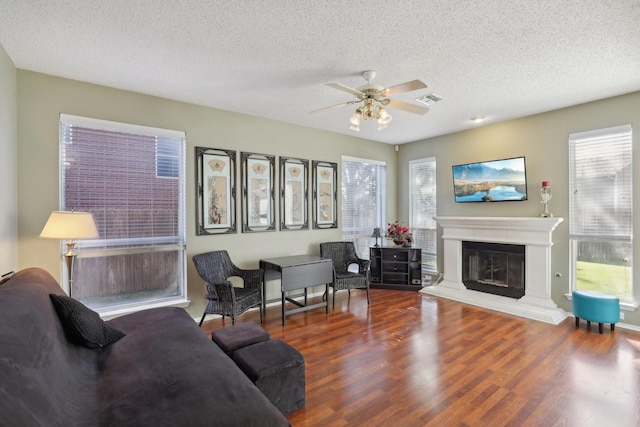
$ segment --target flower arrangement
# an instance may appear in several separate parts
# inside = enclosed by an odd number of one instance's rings
[[[398,221],[392,223],[388,223],[386,237],[393,240],[396,245],[409,245],[413,242],[413,238],[411,233],[408,228]]]

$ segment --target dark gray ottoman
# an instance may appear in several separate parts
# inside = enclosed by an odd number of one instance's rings
[[[247,346],[269,340],[270,336],[268,332],[254,322],[247,322],[225,327],[212,332],[212,339],[225,353],[231,357],[236,350]]]
[[[305,368],[303,355],[297,350],[280,339],[273,339],[238,349],[233,353],[233,359],[236,363],[254,383],[263,394],[286,416],[305,406]]]

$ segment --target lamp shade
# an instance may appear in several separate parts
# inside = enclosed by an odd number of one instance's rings
[[[64,240],[91,239],[98,238],[99,234],[92,215],[90,212],[62,211],[53,211],[39,236],[45,238]]]

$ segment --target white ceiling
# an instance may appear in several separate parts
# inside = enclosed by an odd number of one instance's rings
[[[469,118],[483,114],[492,123],[640,90],[640,0],[541,0],[529,1],[495,0],[474,1],[468,0],[274,0],[270,1],[230,0],[0,0],[0,42],[18,69],[24,69],[365,138],[396,145],[474,127]],[[419,96],[433,92],[444,98],[424,116],[389,109],[394,119],[388,128],[378,131],[374,123],[364,123],[359,134],[349,130],[349,119],[355,105],[308,115],[313,110],[355,99],[352,95],[324,86],[331,81],[355,88],[365,83],[360,73],[369,69],[377,71],[376,83],[386,87],[420,78],[429,88],[393,97],[411,103]]]

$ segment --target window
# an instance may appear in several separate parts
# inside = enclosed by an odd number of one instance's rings
[[[185,133],[181,132],[98,120],[62,114],[60,118],[61,206],[64,210],[88,211],[93,213],[101,239],[89,241],[77,241],[80,249],[75,265],[72,295],[103,314],[130,307],[169,304],[186,301],[185,185]]]
[[[624,301],[633,302],[632,275],[632,134],[631,127],[627,125],[583,133],[571,134],[569,138],[570,236],[572,285],[575,289],[588,290],[597,290],[617,295]]]
[[[436,159],[434,157],[409,161],[409,178],[410,218],[409,226],[414,238],[414,245],[422,249],[422,261],[423,281],[429,279],[425,277],[429,273],[437,273],[437,224],[433,218],[436,214]]]
[[[179,178],[181,152],[182,148],[180,144],[176,144],[172,138],[168,137],[162,137],[158,136],[156,140],[156,177]]]
[[[386,194],[386,163],[372,160],[361,159],[342,156],[342,236],[343,240],[354,241],[359,257],[369,259],[369,248],[373,243],[372,233],[375,227],[379,227],[383,234],[385,230]]]

